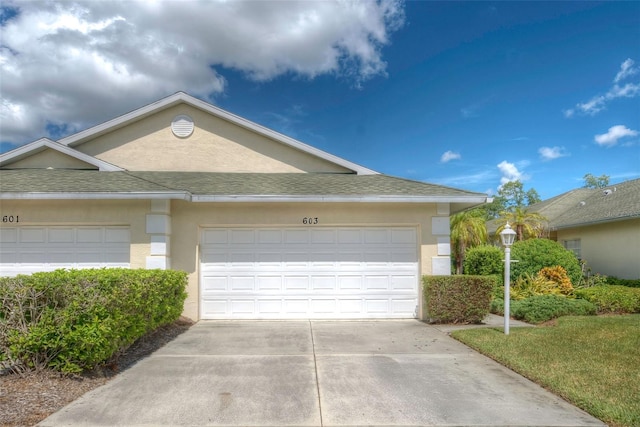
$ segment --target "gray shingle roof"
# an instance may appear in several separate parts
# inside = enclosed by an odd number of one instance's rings
[[[609,186],[605,188],[582,191],[578,200],[566,207],[566,209],[551,222],[552,229],[559,229],[582,225],[620,220],[640,217],[640,179],[636,179]]]
[[[305,174],[301,173],[279,174],[184,172],[104,172],[80,170],[26,170],[0,170],[0,191],[5,199],[20,194],[44,193],[49,194],[75,193],[98,194],[124,194],[155,193],[182,194],[186,197],[199,196],[222,197],[263,196],[314,196],[352,198],[362,197],[419,198],[433,198],[436,202],[440,197],[444,203],[453,199],[468,203],[473,199],[486,199],[486,195],[447,187],[382,175],[330,174]]]
[[[548,221],[548,227],[553,230],[640,217],[640,179],[623,182],[600,189],[578,188],[526,207],[526,211],[541,213]],[[498,222],[490,219],[487,223],[487,230],[494,234],[498,227]]]

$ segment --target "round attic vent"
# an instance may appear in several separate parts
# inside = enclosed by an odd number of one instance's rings
[[[194,127],[194,123],[192,118],[186,115],[177,115],[172,121],[171,125],[171,129],[174,135],[181,138],[185,138],[189,136],[193,133]]]

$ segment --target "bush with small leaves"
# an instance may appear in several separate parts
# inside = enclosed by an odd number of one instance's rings
[[[542,269],[546,267],[562,266],[566,270],[567,274],[570,279],[572,284],[578,284],[582,276],[582,270],[579,262],[575,255],[570,251],[566,249],[559,243],[548,239],[540,238],[536,238],[527,240],[515,242],[512,247],[511,252],[511,259],[518,261],[511,264],[511,280],[514,281],[519,277],[527,273],[531,275],[535,275]]]
[[[522,320],[528,323],[536,324],[551,320],[562,316],[573,315],[596,315],[596,306],[588,301],[579,299],[572,299],[559,295],[536,295],[520,301],[514,301],[511,307],[511,313],[515,319]]]
[[[91,369],[129,346],[137,339],[158,327],[176,320],[181,314],[186,296],[185,288],[187,281],[186,273],[170,270],[89,269],[85,270],[63,270],[0,279],[0,353],[12,369],[17,371],[36,370],[49,368],[65,373],[78,373],[86,369]]]
[[[634,288],[616,285],[603,285],[575,290],[575,295],[579,298],[589,301],[596,305],[599,313],[640,313],[640,288]]]
[[[429,319],[432,323],[479,323],[489,314],[491,295],[496,285],[494,276],[479,276],[455,275],[453,276],[423,276],[425,308]]]
[[[482,276],[494,275],[502,284],[504,271],[504,264],[503,260],[504,256],[503,252],[497,247],[489,245],[484,245],[468,249],[465,254],[465,258],[463,268],[464,274],[473,275],[484,275]]]

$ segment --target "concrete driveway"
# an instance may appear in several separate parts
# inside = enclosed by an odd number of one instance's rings
[[[121,374],[104,386],[90,392],[42,422],[42,426],[120,425],[137,426],[352,426],[357,425],[416,426],[603,426],[601,422],[529,381],[461,344],[435,328],[416,320],[390,321],[202,321],[167,345]]]

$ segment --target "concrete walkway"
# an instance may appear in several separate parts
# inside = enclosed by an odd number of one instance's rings
[[[42,422],[41,426],[354,426],[602,426],[602,423],[540,387],[452,339],[444,332],[416,320],[385,321],[202,321],[164,347],[121,374],[105,385],[87,394]]]

